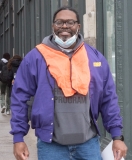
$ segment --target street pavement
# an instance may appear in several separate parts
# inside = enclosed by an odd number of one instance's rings
[[[9,115],[4,114],[0,113],[0,160],[16,160],[13,154],[13,145],[12,141],[13,137],[9,132],[11,130],[10,125],[10,120],[11,116]],[[27,144],[30,154],[30,156],[28,160],[37,160],[37,156],[36,141],[37,140],[34,134],[34,130],[32,129],[30,129],[28,134],[24,139],[26,144]]]

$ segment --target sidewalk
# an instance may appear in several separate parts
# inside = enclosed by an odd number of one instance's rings
[[[2,114],[0,112],[0,160],[16,160],[13,154],[13,144],[12,142],[13,136],[9,134],[10,128],[10,115]],[[28,147],[30,154],[29,160],[37,160],[37,156],[36,141],[36,137],[34,135],[34,130],[30,129],[28,134],[29,135],[25,136],[25,141]]]

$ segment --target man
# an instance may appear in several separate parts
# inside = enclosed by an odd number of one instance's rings
[[[114,83],[106,60],[101,53],[87,44],[85,44],[82,35],[79,33],[80,29],[80,22],[78,13],[73,9],[69,7],[63,7],[56,11],[53,17],[53,24],[52,26],[53,34],[45,38],[42,43],[28,53],[23,60],[18,70],[16,79],[12,90],[11,105],[12,114],[11,123],[12,129],[11,133],[14,137],[14,154],[17,160],[24,160],[29,157],[29,152],[23,138],[28,132],[29,128],[28,121],[28,108],[26,104],[27,100],[29,100],[31,96],[34,96],[34,100],[31,115],[31,123],[37,137],[38,159],[41,160],[56,160],[60,159],[65,160],[74,160],[78,159],[83,160],[101,160],[100,147],[98,138],[99,132],[97,124],[98,113],[101,112],[103,123],[106,129],[111,134],[113,141],[113,153],[116,160],[120,160],[121,158],[126,156],[127,148],[123,141],[123,137],[121,134],[122,124],[122,120],[120,116],[120,112]]]
[[[10,105],[9,92],[9,88],[6,81],[4,81],[5,79],[5,72],[7,77],[7,71],[6,73],[7,69],[7,66],[6,66],[8,62],[9,58],[10,60],[10,55],[9,53],[5,53],[4,52],[3,57],[0,62],[0,81],[1,93],[0,98],[1,96],[1,109],[2,107],[1,113],[5,113],[6,110],[6,114],[9,115],[10,113]],[[5,98],[5,93],[6,95],[6,99]],[[6,101],[6,105],[5,102],[5,100]]]

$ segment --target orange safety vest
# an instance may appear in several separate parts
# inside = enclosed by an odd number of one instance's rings
[[[53,49],[49,47],[44,44],[40,44],[36,46],[36,47],[40,53],[41,53],[45,60],[47,64],[49,70],[51,74],[55,79],[57,83],[58,87],[60,87],[61,88],[63,92],[65,97],[68,97],[73,95],[77,92],[83,95],[85,95],[88,93],[90,80],[90,75],[89,62],[86,50],[84,45],[82,42],[82,45],[76,50],[71,59],[65,54],[63,52]]]

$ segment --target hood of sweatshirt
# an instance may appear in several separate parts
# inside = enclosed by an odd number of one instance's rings
[[[84,42],[83,36],[80,34],[79,33],[77,40],[77,42],[74,48],[69,52],[66,51],[66,49],[64,49],[57,44],[54,40],[54,36],[52,35],[50,35],[44,38],[42,42],[44,44],[51,48],[56,50],[61,51],[69,56],[71,56],[74,52],[82,43],[83,42]]]
[[[12,66],[15,67],[19,67],[19,66],[21,62],[21,60],[14,59],[11,63]]]
[[[3,58],[0,60],[4,63],[7,63],[9,61],[7,59]]]

